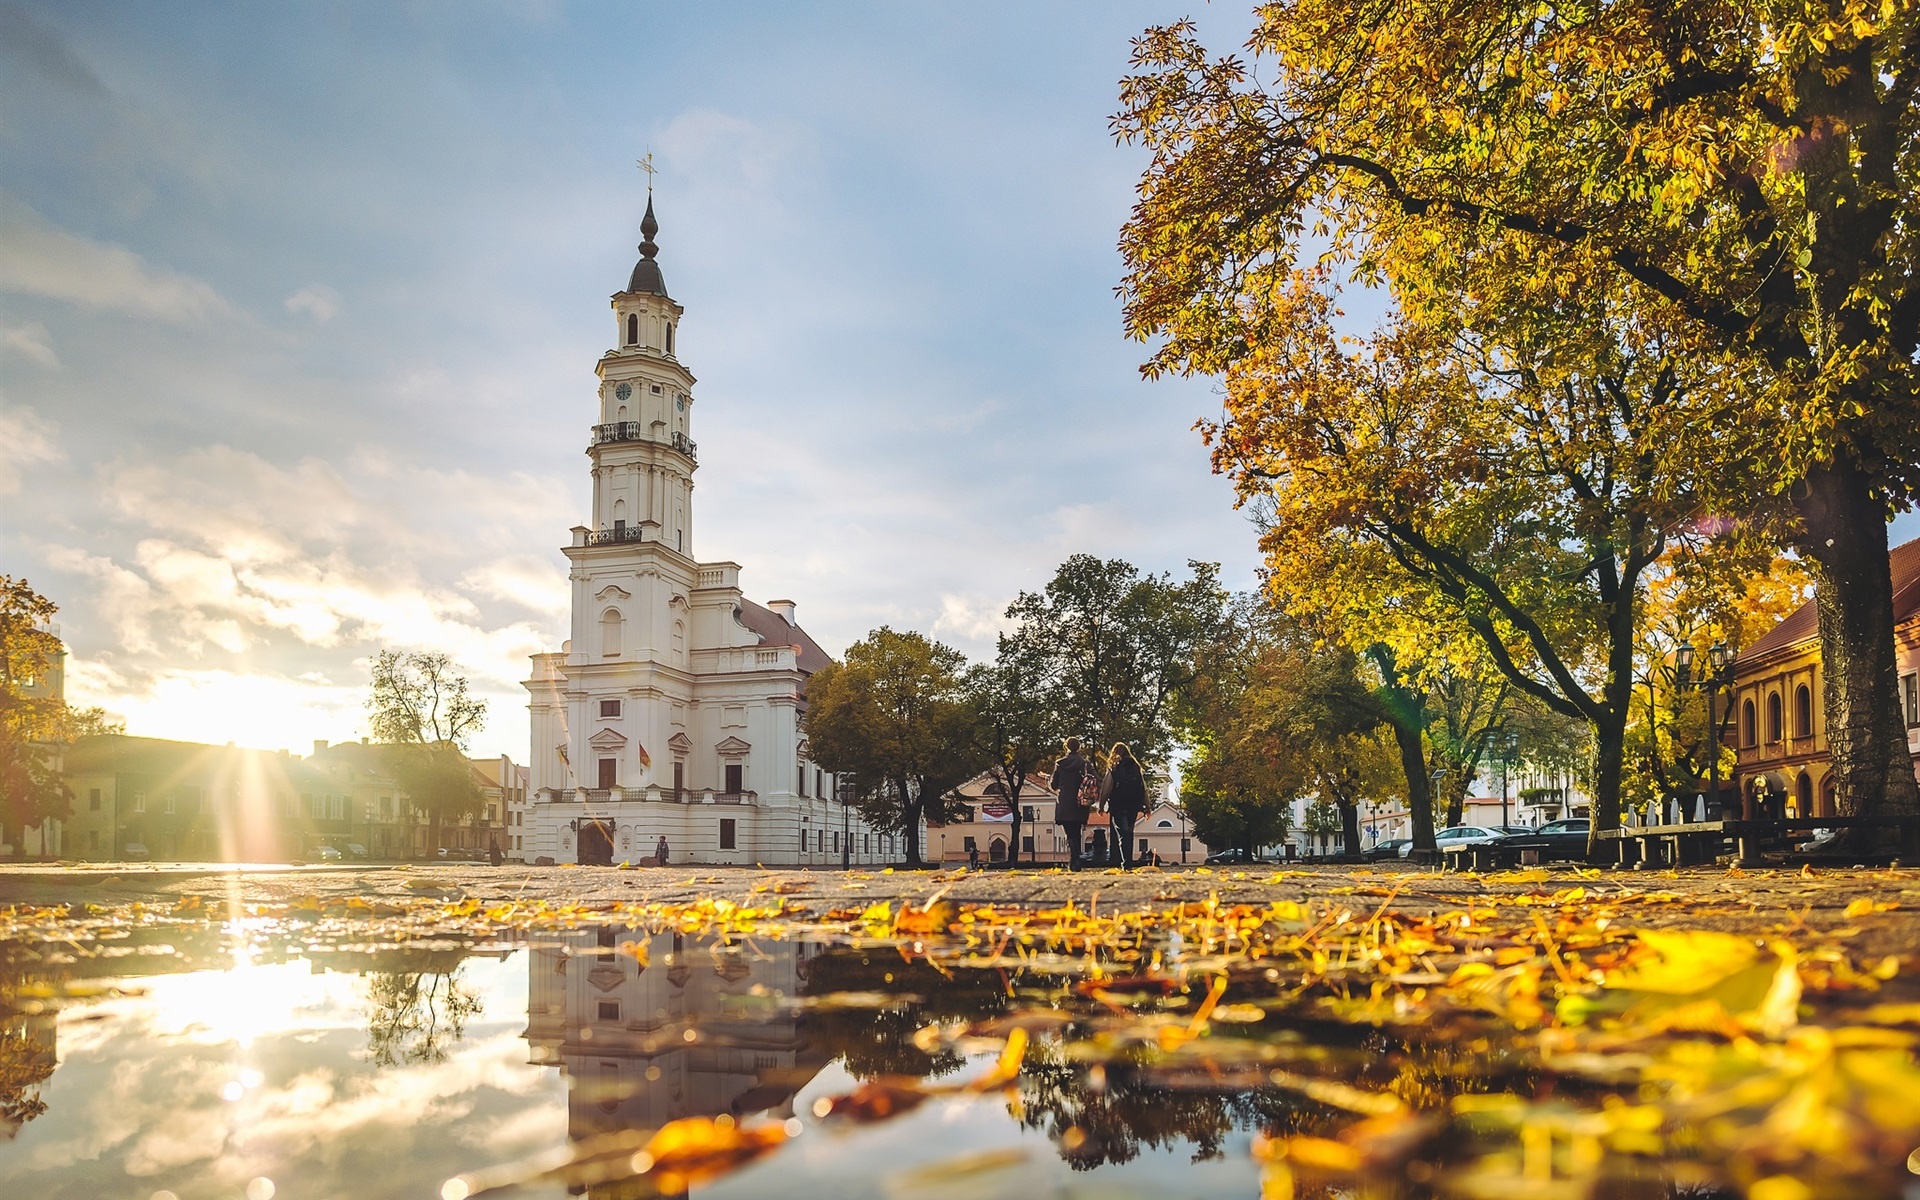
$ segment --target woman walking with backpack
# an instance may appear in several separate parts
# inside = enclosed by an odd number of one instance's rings
[[[1091,805],[1082,805],[1081,794],[1084,783],[1095,778],[1088,762],[1080,753],[1081,741],[1076,737],[1068,737],[1063,744],[1066,754],[1056,763],[1049,784],[1057,799],[1055,818],[1062,828],[1068,843],[1068,870],[1077,870],[1081,864],[1080,835]]]
[[[1111,844],[1122,870],[1132,867],[1135,842],[1134,833],[1136,822],[1146,806],[1146,791],[1142,770],[1125,743],[1115,743],[1109,757],[1109,769],[1103,787],[1112,826]]]

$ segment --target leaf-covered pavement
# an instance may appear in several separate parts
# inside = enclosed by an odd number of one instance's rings
[[[1271,1114],[1254,1144],[1269,1197],[1343,1194],[1497,1196],[1743,1194],[1759,1199],[1903,1195],[1920,1137],[1920,992],[1912,920],[1920,905],[1920,872],[1511,872],[1483,877],[1361,870],[1139,874],[467,871],[291,874],[272,883],[109,903],[17,904],[0,911],[0,947],[15,979],[49,978],[63,962],[192,954],[238,941],[308,952],[397,953],[525,943],[556,930],[611,924],[712,938],[743,951],[775,938],[825,941],[893,955],[929,989],[988,986],[1005,994],[994,1013],[930,1018],[913,1039],[926,1053],[994,1054],[996,1066],[957,1084],[875,1074],[811,1114],[827,1125],[889,1121],[946,1090],[1030,1105],[1035,1082],[1065,1072],[1083,1091],[1130,1084],[1169,1092],[1259,1088],[1294,1098]],[[773,1151],[800,1128],[694,1119],[608,1146],[581,1146],[574,1162],[479,1172],[449,1185],[475,1193],[528,1176],[696,1182]],[[5,995],[15,1009],[57,1000],[59,984],[16,984]],[[884,1006],[896,1000],[885,988],[839,1001]],[[98,896],[128,885],[94,880]]]

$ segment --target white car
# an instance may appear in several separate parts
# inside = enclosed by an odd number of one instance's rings
[[[324,863],[341,861],[343,856],[340,850],[330,845],[321,845],[314,854],[317,860]]]
[[[1435,835],[1436,850],[1443,852],[1450,848],[1489,843],[1506,835],[1497,827],[1471,826],[1457,826],[1438,831]],[[1400,849],[1400,857],[1407,857],[1413,846],[1410,841]]]

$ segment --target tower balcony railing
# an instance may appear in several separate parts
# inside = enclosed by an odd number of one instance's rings
[[[647,428],[643,423],[635,421],[623,421],[597,424],[592,427],[592,446],[612,443],[633,442],[654,442],[658,440],[648,436]],[[683,433],[673,432],[670,437],[659,443],[667,445],[678,452],[697,462],[697,443]]]
[[[639,542],[644,540],[644,526],[619,524],[613,528],[589,531],[586,538],[586,544],[590,546]]]
[[[598,445],[616,442],[639,441],[647,440],[642,422],[633,421],[621,421],[594,425],[592,432],[592,445]]]

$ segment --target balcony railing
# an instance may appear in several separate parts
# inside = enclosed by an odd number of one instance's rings
[[[713,799],[715,804],[748,805],[753,804],[757,799],[757,793],[752,791],[745,791],[741,792],[713,792]]]
[[[647,428],[643,423],[635,421],[624,421],[597,424],[592,427],[592,446],[612,443],[633,442],[652,442],[657,440],[648,436]],[[697,462],[697,443],[682,433],[676,432],[662,443]]]
[[[619,526],[615,528],[589,531],[586,541],[588,546],[639,542],[643,540],[644,526]]]
[[[647,440],[642,423],[633,421],[596,424],[592,430],[592,444],[597,445],[614,442],[637,441]]]

